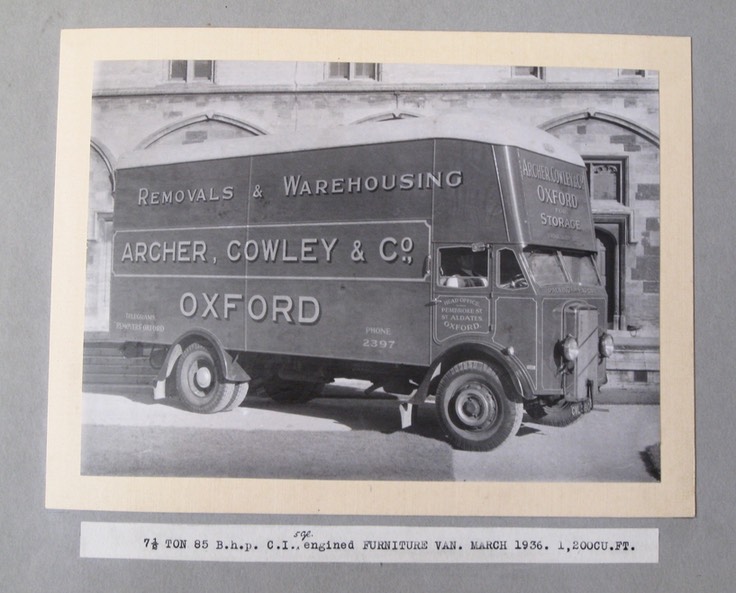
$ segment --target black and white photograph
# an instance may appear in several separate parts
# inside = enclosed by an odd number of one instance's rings
[[[534,0],[442,3],[210,3],[8,2],[2,100],[5,107],[2,316],[4,376],[2,502],[4,588],[10,591],[391,591],[586,591],[726,591],[733,581],[733,464],[724,445],[733,422],[730,246],[733,215],[730,167],[734,154],[730,69],[735,9],[724,2],[539,3]]]
[[[687,193],[673,190],[689,177],[680,145],[659,140],[688,132],[672,115],[682,101],[677,44],[645,38],[562,38],[334,32],[321,48],[307,31],[229,31],[216,37],[209,32],[106,32],[104,51],[94,31],[68,32],[61,66],[56,228],[50,364],[47,506],[139,511],[541,515],[690,514],[692,508],[691,369],[675,361],[687,354],[687,299],[670,297],[687,285]],[[433,41],[461,42],[451,51],[429,51]],[[527,52],[504,51],[524,40]]]
[[[420,63],[176,60],[96,61],[92,88],[84,337],[81,473],[92,476],[155,476],[341,480],[571,482],[657,482],[660,478],[660,149],[659,72],[644,68],[566,68],[537,65],[444,65]]]

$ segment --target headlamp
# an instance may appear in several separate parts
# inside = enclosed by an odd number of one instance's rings
[[[599,352],[602,357],[607,358],[613,354],[614,350],[614,342],[613,338],[609,333],[605,332],[600,338],[599,345]]]
[[[574,361],[578,357],[579,351],[579,347],[578,343],[576,339],[569,334],[564,340],[562,344],[562,352],[563,356],[566,360],[570,362]]]

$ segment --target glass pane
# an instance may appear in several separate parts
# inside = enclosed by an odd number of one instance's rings
[[[563,253],[562,257],[566,269],[571,278],[573,283],[584,285],[599,285],[599,280],[592,258],[589,254],[577,254]]]
[[[354,63],[354,72],[355,78],[361,78],[376,79],[376,63]]]
[[[195,60],[194,63],[194,80],[212,80],[213,62],[209,61]]]
[[[533,278],[541,285],[556,284],[568,283],[559,260],[555,251],[528,250],[526,254]]]
[[[524,275],[523,271],[516,255],[512,250],[505,249],[499,251],[498,265],[499,271],[499,286],[505,288],[523,288],[529,285]]]
[[[486,248],[475,252],[469,247],[440,248],[440,270],[438,281],[440,285],[452,288],[462,288],[488,286],[488,257]]]
[[[170,64],[170,80],[177,80],[186,81],[187,71],[187,60],[172,60]]]
[[[542,67],[514,66],[512,72],[513,76],[542,78]]]
[[[334,78],[349,79],[349,63],[339,62],[330,62],[329,67],[328,74],[329,78]]]

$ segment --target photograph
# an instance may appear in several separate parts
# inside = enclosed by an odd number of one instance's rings
[[[94,61],[92,77],[81,418],[81,476],[464,482],[658,483],[660,479],[660,73],[654,69],[389,62],[150,59]]]
[[[694,511],[691,313],[686,291],[691,267],[688,145],[663,138],[687,138],[687,45],[672,39],[629,37],[335,31],[316,39],[310,31],[234,30],[222,31],[68,31],[62,36],[51,306],[46,506],[117,511],[370,515],[593,516],[690,516]]]

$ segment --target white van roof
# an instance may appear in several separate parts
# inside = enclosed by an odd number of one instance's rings
[[[429,118],[411,118],[326,128],[303,129],[291,134],[275,134],[178,146],[153,147],[136,151],[122,156],[117,165],[119,169],[272,154],[426,139],[454,139],[474,141],[483,143],[514,146],[582,166],[584,162],[574,150],[551,135],[537,128],[492,116],[486,113],[470,113],[446,115]]]

